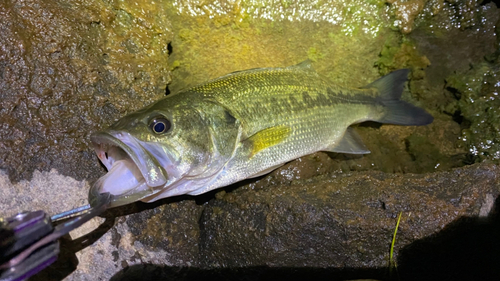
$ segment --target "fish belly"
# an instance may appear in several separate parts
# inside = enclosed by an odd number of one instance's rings
[[[283,102],[277,102],[276,97],[273,104],[269,103],[267,107],[264,102],[257,106],[246,106],[247,111],[254,111],[255,116],[260,116],[260,118],[252,118],[253,123],[246,125],[255,127],[252,131],[256,131],[277,126],[291,128],[291,134],[282,142],[262,150],[254,155],[250,155],[247,148],[243,144],[237,147],[233,156],[219,173],[205,186],[190,193],[192,195],[202,194],[211,190],[268,172],[292,160],[333,146],[341,140],[346,130],[351,124],[366,120],[371,111],[371,105],[361,104],[338,103],[328,106],[300,106],[300,110],[293,110],[293,106],[288,106]]]
[[[240,144],[224,167],[206,186],[188,193],[192,195],[201,194],[219,187],[223,187],[241,180],[259,175],[296,158],[335,146],[342,138],[349,125],[367,120],[377,120],[380,111],[375,98],[377,93],[369,89],[356,89],[344,88],[333,85],[321,77],[311,68],[300,66],[295,67],[252,70],[228,75],[192,89],[192,91],[211,98],[229,110],[231,114],[241,122],[242,136]],[[262,131],[277,126],[290,128],[290,135],[282,141],[251,155],[245,145],[245,140]]]

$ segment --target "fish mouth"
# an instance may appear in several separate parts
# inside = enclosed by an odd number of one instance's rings
[[[99,194],[109,192],[114,198],[108,207],[114,207],[131,203],[153,195],[159,192],[166,185],[168,178],[167,174],[155,157],[154,157],[132,136],[128,133],[111,131],[109,132],[99,132],[91,135],[91,140],[93,144],[95,152],[100,160],[107,169],[108,173],[99,179],[91,188],[89,194],[89,202],[91,206],[95,203]]]

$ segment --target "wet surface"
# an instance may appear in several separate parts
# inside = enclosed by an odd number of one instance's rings
[[[205,209],[202,216],[201,245],[202,264],[211,267],[240,267],[261,265],[280,266],[300,265],[308,267],[353,267],[357,268],[372,267],[383,267],[387,265],[389,239],[382,237],[391,237],[398,213],[402,212],[403,216],[398,237],[399,245],[409,245],[412,240],[438,232],[458,217],[478,214],[482,206],[481,201],[472,204],[477,194],[491,194],[495,199],[499,192],[496,187],[496,168],[479,168],[424,175],[393,175],[377,172],[367,172],[339,175],[338,173],[311,178],[292,180],[278,170],[261,180],[224,194],[220,194]],[[448,181],[453,174],[454,182]]]
[[[136,204],[109,211],[104,220],[94,222],[86,231],[104,223],[88,244],[77,238],[64,256],[73,262],[62,265],[63,260],[40,275],[39,280],[92,280],[136,280],[174,276],[181,280],[209,276],[228,279],[244,275],[251,279],[298,276],[338,280],[364,278],[414,280],[469,280],[477,276],[487,280],[499,274],[494,264],[498,264],[498,184],[499,136],[498,103],[500,60],[499,13],[494,1],[336,1],[329,3],[256,2],[199,1],[150,2],[88,1],[9,1],[0,3],[0,58],[0,168],[8,174],[0,174],[0,215],[31,208],[49,209],[52,213],[84,203],[87,186],[104,173],[89,144],[89,135],[127,114],[166,95],[233,71],[257,67],[288,66],[310,58],[316,70],[336,84],[351,87],[363,86],[391,71],[408,67],[412,73],[402,98],[429,111],[436,119],[430,126],[406,127],[366,123],[355,126],[372,154],[359,156],[319,152],[292,162],[265,176],[198,197],[173,198],[152,204]],[[388,255],[398,213],[403,214],[396,244],[399,276],[388,275]]]
[[[156,8],[144,4],[138,11],[133,5],[95,1],[65,1],[61,2],[45,1],[3,1],[0,5],[0,92],[2,96],[0,108],[0,169],[5,169],[13,180],[28,179],[35,170],[47,171],[53,168],[78,179],[94,179],[103,171],[93,154],[88,135],[102,126],[108,125],[121,115],[139,108],[163,96],[165,87],[169,80],[168,57],[167,47],[171,36],[168,22],[162,13],[152,12]]]
[[[348,165],[353,170],[373,169],[388,172],[405,172],[422,173],[462,166],[475,161],[478,155],[495,154],[495,112],[486,113],[493,117],[476,117],[473,112],[486,111],[491,105],[468,107],[470,100],[484,99],[491,101],[496,91],[495,57],[490,56],[489,65],[483,66],[485,57],[495,52],[497,45],[495,30],[498,14],[494,3],[470,7],[462,2],[425,5],[409,36],[390,30],[391,15],[398,17],[398,0],[387,6],[376,2],[357,3],[343,3],[314,7],[307,4],[284,4],[276,8],[285,19],[278,19],[277,13],[267,11],[265,3],[248,2],[237,4],[178,2],[163,5],[169,9],[157,10],[163,3],[134,5],[95,1],[84,4],[69,1],[66,5],[40,2],[40,9],[32,10],[27,2],[3,5],[4,14],[12,19],[3,23],[2,91],[0,167],[8,172],[12,180],[28,179],[34,170],[47,170],[54,168],[66,175],[92,181],[104,173],[89,144],[89,135],[124,115],[162,97],[172,74],[173,79],[166,92],[174,92],[232,71],[256,67],[290,65],[311,58],[317,71],[337,84],[354,87],[364,86],[378,77],[376,65],[381,75],[408,66],[412,71],[409,89],[403,95],[404,99],[430,110],[439,124],[426,127],[408,128],[393,126],[359,126],[359,130],[373,154],[360,160],[347,156]],[[479,93],[480,89],[461,78],[477,79],[489,72],[487,94]],[[485,120],[491,120],[486,138],[475,136],[480,128],[467,130]],[[356,17],[364,16],[367,20],[355,26]],[[44,21],[43,12],[51,15],[51,21]],[[426,137],[430,134],[439,136],[438,140]],[[432,152],[432,157],[421,156],[428,151]],[[472,14],[467,17],[463,15],[468,8]],[[67,13],[56,13],[61,8]]]
[[[187,198],[173,198],[152,205],[142,204],[113,210],[105,215],[112,225],[99,238],[80,253],[80,269],[73,273],[74,280],[96,276],[113,280],[145,280],[168,277],[178,280],[191,280],[200,276],[227,279],[244,277],[251,280],[276,276],[309,275],[324,279],[338,280],[368,278],[387,280],[443,280],[450,276],[455,280],[470,280],[477,276],[490,280],[498,274],[496,264],[500,245],[496,242],[499,231],[498,214],[499,179],[496,165],[477,165],[425,175],[394,175],[372,171],[343,174],[333,173],[317,177],[292,180],[278,170],[263,178],[207,194],[194,200]],[[395,258],[398,264],[397,270],[389,267],[390,245],[399,212],[402,214],[395,246]],[[59,269],[62,261],[46,273]],[[42,276],[40,280],[55,280]],[[473,263],[468,259],[475,256]]]

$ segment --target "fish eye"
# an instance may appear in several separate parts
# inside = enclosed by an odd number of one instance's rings
[[[171,127],[171,123],[169,120],[162,116],[158,116],[153,118],[152,118],[149,123],[149,127],[153,132],[157,134],[161,134],[165,133],[169,131]]]

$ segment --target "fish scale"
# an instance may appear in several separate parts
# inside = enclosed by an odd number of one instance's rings
[[[368,119],[370,115],[378,105],[373,102],[374,98],[370,96],[371,90],[364,90],[344,89],[328,84],[308,66],[299,65],[283,69],[259,69],[258,73],[240,72],[230,75],[233,77],[223,77],[201,87],[190,90],[207,94],[212,92],[214,98],[242,121],[242,125],[246,130],[243,135],[250,136],[268,127],[281,126],[289,126],[292,130],[292,134],[281,143],[265,150],[250,158],[242,147],[236,150],[235,155],[224,168],[224,172],[203,189],[190,194],[201,194],[219,186],[223,186],[254,176],[260,172],[305,155],[324,149],[328,146],[337,143],[342,137],[344,132],[349,125]],[[330,104],[317,102],[320,95],[327,96],[330,91],[331,100]],[[249,91],[247,81],[253,81],[258,80],[259,87],[253,87]],[[232,86],[230,90],[224,91],[220,84],[225,85],[227,80]],[[308,97],[313,101],[306,103],[304,97]],[[366,105],[368,100],[372,100],[372,104]]]
[[[110,180],[101,180],[92,188],[91,197],[104,191],[115,192],[112,207],[138,200],[149,202],[167,197],[185,194],[196,195],[249,178],[265,174],[293,159],[322,150],[343,153],[365,154],[369,152],[350,125],[368,120],[384,123],[404,125],[423,125],[431,123],[433,119],[425,110],[400,100],[409,70],[399,70],[385,76],[362,88],[350,88],[336,86],[316,73],[311,66],[310,61],[283,68],[271,68],[253,69],[232,73],[169,96],[143,109],[124,117],[105,131],[93,135],[92,140],[98,154],[107,167],[113,164],[102,158],[109,146],[117,146],[126,153],[110,156],[121,163],[136,164],[143,178],[121,181],[115,187]],[[134,165],[123,165],[111,169],[112,174],[135,175],[121,170]],[[119,186],[131,182],[148,183],[147,187]],[[164,131],[156,132],[154,128],[168,128]],[[116,179],[108,174],[103,177]]]

